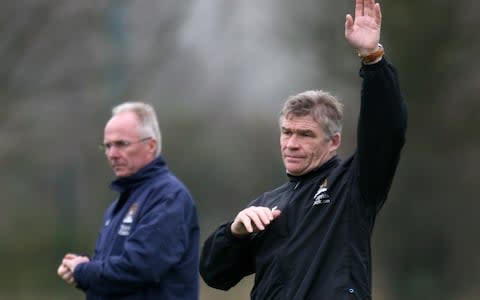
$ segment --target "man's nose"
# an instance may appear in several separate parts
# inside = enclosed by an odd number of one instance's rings
[[[117,147],[112,146],[108,148],[107,148],[105,152],[105,153],[108,158],[117,157],[119,153],[119,151]]]
[[[291,135],[288,140],[286,146],[289,148],[298,148],[299,146],[299,141],[296,135]]]

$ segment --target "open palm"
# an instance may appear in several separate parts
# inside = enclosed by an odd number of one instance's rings
[[[353,47],[358,49],[360,53],[366,53],[370,52],[376,48],[380,39],[381,23],[381,16],[380,5],[373,0],[356,0],[355,13],[355,20],[349,13],[346,17],[345,30],[345,36],[348,41]]]

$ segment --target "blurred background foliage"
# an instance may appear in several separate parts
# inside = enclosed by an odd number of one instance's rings
[[[0,220],[0,256],[3,264],[0,273],[0,300],[84,299],[82,293],[65,284],[55,274],[63,253],[70,251],[88,253],[92,252],[102,213],[115,196],[107,187],[113,176],[97,146],[102,140],[103,127],[113,105],[128,100],[140,100],[152,103],[157,108],[164,137],[164,155],[171,168],[190,188],[197,202],[201,224],[202,241],[219,224],[231,218],[258,194],[283,182],[285,177],[279,157],[277,119],[280,108],[287,96],[312,88],[325,89],[340,97],[346,105],[346,118],[341,156],[346,157],[354,150],[360,79],[358,75],[359,61],[343,37],[344,14],[353,12],[354,1],[269,0],[265,1],[139,1],[111,0],[89,1],[20,0],[4,2],[0,11],[0,177],[3,216]],[[387,203],[379,216],[373,238],[374,274],[374,298],[388,300],[474,300],[480,293],[480,267],[478,231],[478,176],[480,140],[475,133],[479,125],[480,44],[476,31],[479,25],[480,2],[472,0],[440,1],[386,0],[381,2],[384,16],[382,38],[388,57],[398,68],[405,97],[409,107],[409,128],[406,147]],[[201,300],[247,299],[252,278],[247,278],[229,292],[216,291],[202,284]]]

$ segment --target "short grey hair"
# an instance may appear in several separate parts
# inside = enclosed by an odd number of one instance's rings
[[[112,110],[112,116],[118,115],[118,114],[126,112],[133,112],[136,116],[138,120],[139,124],[139,135],[146,137],[151,137],[157,141],[156,157],[161,154],[162,146],[161,134],[159,126],[157,119],[156,113],[153,107],[149,104],[141,102],[126,102],[115,106]]]
[[[342,128],[343,108],[343,104],[335,97],[329,93],[321,90],[310,90],[288,97],[281,111],[279,119],[280,125],[284,119],[292,117],[298,117],[310,115],[323,129],[328,138],[333,137],[335,133],[341,133]]]

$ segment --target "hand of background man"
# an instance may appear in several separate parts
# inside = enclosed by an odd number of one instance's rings
[[[64,280],[68,283],[71,284],[75,283],[74,282],[73,273],[62,261],[57,270],[57,274]],[[75,257],[75,255],[73,254],[66,254],[64,257],[64,259],[71,259]]]
[[[242,236],[247,235],[251,233],[261,231],[265,229],[269,224],[281,214],[281,211],[275,209],[271,209],[267,207],[263,207],[251,206],[239,212],[231,225],[231,231],[233,235],[238,236]]]
[[[61,264],[60,265],[57,270],[57,274],[64,280],[68,283],[73,285],[76,284],[73,274],[74,270],[78,264],[82,263],[89,262],[89,258],[85,256],[81,256],[69,253],[64,256],[64,257]]]

